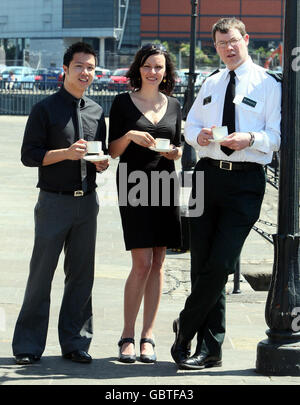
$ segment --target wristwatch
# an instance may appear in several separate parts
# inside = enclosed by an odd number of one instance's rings
[[[253,132],[249,132],[250,136],[249,146],[250,148],[253,144],[255,140],[255,136]]]

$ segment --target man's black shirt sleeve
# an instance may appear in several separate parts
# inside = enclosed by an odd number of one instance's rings
[[[43,159],[47,151],[46,145],[47,131],[47,121],[48,121],[46,113],[40,104],[36,104],[33,108],[26,125],[21,152],[21,159],[22,163],[26,166],[33,167],[38,167],[42,166]]]

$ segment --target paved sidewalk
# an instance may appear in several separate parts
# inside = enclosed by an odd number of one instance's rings
[[[158,360],[156,364],[144,364],[139,362],[129,365],[119,363],[115,360],[118,352],[117,344],[122,328],[123,296],[124,283],[130,270],[130,255],[124,248],[120,218],[116,200],[115,175],[117,161],[111,161],[111,168],[98,177],[98,191],[101,207],[99,215],[96,260],[96,273],[93,296],[94,308],[94,336],[90,350],[94,360],[90,365],[76,364],[61,358],[57,332],[58,313],[63,291],[63,254],[60,261],[53,281],[51,311],[47,346],[41,361],[31,366],[17,366],[12,358],[11,343],[14,326],[23,298],[33,241],[33,210],[38,192],[36,188],[37,169],[25,168],[20,161],[20,150],[26,117],[14,117],[0,116],[1,137],[0,160],[0,232],[1,236],[0,255],[0,385],[85,385],[128,386],[144,385],[151,387],[169,385],[175,386],[206,385],[297,385],[300,381],[298,377],[272,377],[259,375],[255,372],[256,352],[257,344],[266,337],[265,331],[267,327],[264,317],[265,304],[267,292],[253,290],[245,280],[241,282],[241,294],[231,294],[233,287],[232,278],[227,285],[227,332],[223,350],[223,366],[219,368],[191,371],[178,370],[170,355],[170,347],[173,342],[172,322],[182,308],[189,291],[189,254],[168,252],[165,268],[165,281],[163,294],[155,329],[156,349]],[[273,247],[253,230],[242,253],[242,269],[272,267]],[[276,220],[276,193],[269,186],[264,205],[264,220]],[[136,333],[138,343],[141,328],[141,316],[138,317]]]

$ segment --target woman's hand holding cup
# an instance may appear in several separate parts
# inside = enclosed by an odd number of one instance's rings
[[[147,132],[140,131],[134,130],[132,130],[127,133],[128,138],[135,143],[143,147],[150,148],[148,147],[155,146],[155,139]]]

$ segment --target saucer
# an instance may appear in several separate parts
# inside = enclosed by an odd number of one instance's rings
[[[87,155],[82,158],[87,161],[94,162],[108,160],[109,158],[109,156],[107,155]]]
[[[156,152],[169,152],[173,149],[169,148],[157,148],[152,146],[148,148]]]
[[[219,143],[224,141],[227,137],[223,137],[225,138],[217,139],[208,139],[209,142],[214,142]]]

